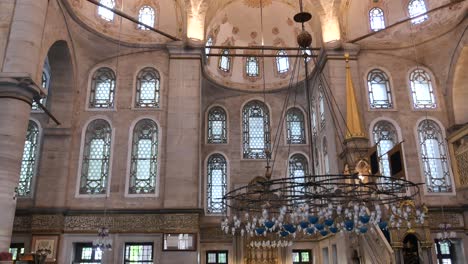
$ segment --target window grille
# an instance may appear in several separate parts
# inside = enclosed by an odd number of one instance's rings
[[[259,101],[252,101],[244,106],[243,111],[243,158],[248,159],[262,159],[267,158],[266,151],[270,149],[270,128],[269,111],[265,104]]]

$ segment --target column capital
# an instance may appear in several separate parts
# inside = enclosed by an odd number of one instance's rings
[[[201,59],[204,46],[204,44],[200,41],[191,39],[186,42],[182,41],[175,41],[167,44],[166,46],[169,52],[171,60],[172,59]]]
[[[15,98],[26,102],[31,105],[33,97],[42,97],[45,93],[42,88],[34,82],[34,81],[28,73],[6,73],[2,72],[0,75],[0,98]]]

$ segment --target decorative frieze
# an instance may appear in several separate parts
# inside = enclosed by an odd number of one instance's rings
[[[438,229],[440,224],[446,223],[450,224],[452,228],[464,228],[464,222],[463,215],[458,213],[444,213],[446,214],[438,213],[430,213],[428,218],[429,220],[431,229]]]
[[[199,218],[198,214],[147,214],[133,215],[129,214],[97,215],[70,215],[64,216],[60,214],[54,215],[15,216],[14,229],[15,232],[32,232],[36,233],[43,232],[55,232],[76,233],[92,233],[97,231],[100,227],[105,226],[109,228],[112,233],[160,233],[167,232],[194,233],[198,232],[199,226]]]

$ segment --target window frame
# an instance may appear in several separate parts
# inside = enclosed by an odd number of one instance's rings
[[[260,61],[258,57],[254,55],[253,55],[245,58],[244,73],[247,78],[260,78]],[[251,62],[255,63],[256,73],[257,74],[253,74],[249,73],[250,66],[249,62]]]
[[[154,242],[125,242],[124,245],[123,259],[123,263],[126,264],[139,263],[137,264],[144,263],[149,263],[153,264],[154,262],[154,253],[155,255],[154,246]],[[127,246],[148,246],[150,245],[151,247],[151,260],[134,260],[136,261],[128,260],[126,259],[127,255]]]
[[[275,70],[277,75],[281,76],[285,76],[290,73],[291,68],[291,64],[289,60],[289,57],[287,57],[288,54],[286,50],[278,50],[275,55],[277,55],[274,57],[275,67],[276,65]],[[287,68],[283,70],[281,69],[280,68],[280,60],[285,60],[287,63]]]
[[[10,243],[9,249],[8,252],[10,252],[12,255],[12,261],[19,260],[20,253],[21,254],[27,253],[25,251],[25,243]],[[16,249],[16,258],[14,258],[14,256],[12,252],[11,253],[12,249]]]
[[[453,243],[449,241],[440,241],[439,239],[435,239],[434,242],[435,249],[436,263],[439,264],[443,264],[443,260],[445,259],[449,259],[450,260],[452,264],[455,264],[456,262],[456,258],[455,247],[454,243]],[[442,254],[441,251],[441,243],[448,243],[449,250],[449,254]]]
[[[156,110],[160,110],[162,105],[161,98],[162,100],[162,88],[163,78],[159,72],[155,67],[151,66],[145,66],[140,69],[135,76],[135,87],[133,91],[132,100],[132,110],[139,110],[146,111],[150,110],[152,111]],[[152,72],[156,78],[157,84],[155,90],[158,98],[155,101],[154,106],[141,106],[140,100],[141,88],[141,80],[144,75],[148,73],[148,72]]]
[[[153,12],[152,15],[153,16],[152,21],[152,25],[145,24],[153,28],[157,27],[156,26],[156,22],[158,15],[157,9],[151,5],[150,5],[146,3],[142,5],[141,5],[139,9],[138,10],[138,21],[142,23],[144,23],[141,19],[142,16],[141,11],[145,8],[151,8]],[[150,30],[150,29],[146,27],[139,24],[137,24],[137,29],[139,30],[146,31]]]
[[[387,71],[379,67],[374,67],[367,71],[367,75],[365,77],[365,81],[367,89],[367,95],[368,109],[372,111],[382,111],[395,110],[396,108],[396,103],[393,97],[392,84],[392,80],[390,76],[387,72]],[[373,79],[370,79],[373,74],[379,74],[386,78],[385,79],[386,87],[386,91],[388,99],[387,107],[381,107],[371,106],[374,104],[374,105],[378,105],[380,104],[375,104],[376,101],[383,101],[381,100],[375,100],[373,97],[374,92],[370,85],[370,84]],[[372,103],[371,100],[371,93],[372,95],[372,99],[374,103]]]
[[[410,95],[410,101],[412,110],[417,111],[435,111],[439,109],[438,97],[436,93],[437,89],[434,76],[431,71],[426,68],[418,66],[411,69],[408,73],[407,78]],[[413,88],[413,76],[416,72],[417,71],[422,71],[429,79],[429,91],[431,95],[432,99],[432,104],[431,102],[432,107],[426,107],[426,105],[420,106],[422,107],[417,107],[417,105],[415,101],[414,102],[416,92]]]
[[[416,26],[424,24],[425,22],[429,20],[429,15],[426,13],[430,10],[429,9],[427,1],[423,0],[408,0],[405,9],[408,16],[409,19],[410,17],[410,22],[412,26]],[[421,1],[424,3],[425,11],[426,14],[422,16],[417,18],[418,19],[414,19],[412,18],[416,17],[423,14],[421,13],[422,14],[412,16],[411,12],[410,11],[410,5],[416,1]]]
[[[220,53],[221,55],[220,57],[219,55],[218,66],[218,70],[225,74],[228,74],[232,72],[232,60],[231,55],[230,57],[231,51],[228,49],[222,49]],[[223,58],[227,58],[227,68],[223,68],[222,66],[222,62]]]
[[[26,129],[29,129],[29,124],[32,123],[35,125],[37,130],[36,141],[37,146],[36,147],[35,159],[34,164],[31,169],[32,169],[32,173],[30,181],[30,187],[29,194],[27,195],[21,195],[17,194],[18,199],[30,199],[34,198],[36,182],[39,169],[41,153],[42,149],[41,150],[42,144],[42,128],[41,124],[38,120],[31,118],[30,118],[28,122],[28,128]],[[21,162],[21,166],[22,168],[23,159],[23,155],[22,156]],[[27,136],[28,135],[28,131],[27,130],[26,135]],[[24,155],[24,146],[23,148],[23,153]],[[25,137],[25,141],[26,143],[26,139]],[[20,177],[21,179],[21,174]],[[19,187],[19,182],[18,185]]]
[[[369,134],[371,138],[371,142],[377,147],[377,153],[379,157],[379,174],[389,177],[392,175],[384,175],[383,170],[384,165],[383,164],[383,159],[386,153],[381,153],[380,140],[381,142],[382,138],[379,134],[379,142],[376,141],[376,131],[377,126],[389,125],[393,129],[394,135],[394,141],[392,146],[387,152],[392,149],[400,143],[401,133],[400,128],[397,123],[391,120],[384,118],[381,118],[374,120],[369,128],[370,130]],[[388,188],[393,188],[390,181],[386,183],[389,184]],[[405,163],[405,155],[402,155],[403,158]],[[404,154],[403,144],[402,150]],[[388,167],[388,171],[390,171],[390,167]],[[379,129],[378,132],[383,131]],[[406,167],[403,169],[406,171]],[[387,158],[388,161],[388,155]]]
[[[97,111],[95,112],[104,111],[116,111],[117,107],[117,87],[118,83],[117,76],[114,69],[111,67],[105,66],[101,66],[93,69],[92,73],[90,76],[90,78],[88,86],[88,91],[86,103],[86,111]],[[94,101],[92,106],[91,103],[91,98],[95,98],[96,84],[97,73],[101,70],[105,70],[108,71],[112,74],[113,80],[113,87],[114,88],[109,91],[113,94],[113,98],[109,98],[112,102],[111,101],[112,106],[106,107],[94,107]]]
[[[101,22],[108,23],[113,23],[115,20],[115,14],[111,11],[104,8],[100,6],[97,6],[96,10],[96,14],[98,18],[99,18]],[[101,8],[103,9],[101,10],[107,11],[111,13],[112,13],[112,17],[108,19],[103,16],[100,12]],[[116,0],[109,0],[113,2],[113,6],[109,8],[116,9],[118,5],[118,1]],[[99,3],[103,4],[102,3],[103,0],[99,0]],[[102,4],[106,6],[108,5]]]
[[[309,159],[305,154],[298,152],[297,153],[293,153],[289,158],[287,164],[287,165],[288,178],[292,179],[290,178],[298,177],[293,175],[294,172],[300,170],[292,168],[291,164],[295,162],[301,162],[302,170],[304,174],[304,180],[306,179],[305,176],[310,175],[310,169]],[[294,188],[291,188],[291,195],[296,195],[296,192],[304,192],[305,190],[294,190],[295,186]],[[300,183],[305,183],[304,181],[300,182],[295,179],[294,183],[302,184]],[[301,199],[301,203],[304,202]],[[300,188],[304,189],[304,187]]]
[[[228,264],[229,262],[229,251],[227,250],[207,250],[205,255],[206,257],[206,264]],[[209,254],[216,254],[216,262],[208,262],[209,258]],[[219,262],[219,254],[226,254],[226,262]]]
[[[369,28],[371,32],[377,32],[386,29],[387,24],[386,21],[385,9],[380,6],[373,6],[369,9],[368,14],[368,18]],[[373,23],[372,22],[372,18],[375,17],[371,15],[373,10],[377,10],[377,9],[381,11],[381,15],[383,24],[383,28],[375,29],[372,27]]]
[[[41,88],[43,88],[47,93],[46,97],[42,98],[39,100],[41,104],[47,107],[48,99],[50,91],[51,76],[50,71],[46,66],[50,67],[47,62],[44,66],[41,76]],[[36,104],[34,100],[33,100],[31,108],[31,113],[44,113],[44,111]],[[44,78],[45,80],[45,86],[44,83]]]
[[[129,132],[128,155],[127,159],[128,159],[126,172],[125,197],[159,197],[159,184],[161,172],[161,160],[160,156],[161,150],[161,134],[160,125],[158,121],[149,116],[143,116],[133,121],[130,127]],[[140,123],[145,122],[151,122],[155,125],[156,131],[156,143],[157,147],[156,152],[156,167],[155,165],[156,172],[154,182],[154,192],[150,193],[132,193],[130,192],[132,176],[133,160],[134,140],[135,130]]]
[[[74,254],[72,264],[79,263],[79,264],[86,263],[98,263],[96,262],[102,263],[102,258],[103,254],[101,255],[101,259],[95,259],[96,251],[97,251],[91,242],[87,243],[88,242],[76,242],[78,243],[73,243],[73,250]],[[78,254],[78,253],[82,253],[83,249],[86,248],[90,248],[88,247],[92,248],[91,260],[89,260],[81,259],[82,254]],[[76,257],[80,256],[80,259],[76,259],[78,258]]]
[[[286,111],[286,115],[284,120],[285,122],[285,127],[286,131],[285,132],[286,144],[289,145],[289,144],[294,145],[306,145],[308,142],[307,135],[306,122],[306,118],[304,112],[301,108],[297,107],[291,107]],[[290,128],[290,124],[293,122],[301,122],[301,137],[300,141],[297,139],[298,143],[297,142],[293,142],[294,140],[290,138],[290,134],[291,129]],[[296,121],[290,121],[289,119],[289,115],[292,111],[293,113],[291,114],[299,113],[301,116],[302,120]]]
[[[81,134],[80,153],[76,183],[75,198],[102,198],[110,196],[110,186],[112,175],[112,169],[114,153],[115,129],[110,119],[105,116],[99,115],[95,116],[86,122],[83,126]],[[109,159],[109,168],[108,172],[107,185],[105,189],[105,194],[82,194],[80,191],[81,182],[83,165],[85,146],[86,132],[89,125],[94,121],[100,119],[105,121],[108,123],[111,130],[110,154]]]
[[[220,152],[213,152],[208,155],[205,161],[205,184],[204,188],[205,198],[204,205],[205,203],[205,214],[209,216],[218,216],[227,214],[229,209],[224,202],[222,212],[214,212],[210,210],[209,203],[213,203],[208,200],[210,191],[209,188],[209,183],[213,181],[210,180],[211,173],[209,170],[210,166],[209,162],[213,157],[218,156],[222,157],[224,160],[224,169],[225,169],[223,177],[224,177],[224,188],[225,188],[223,196],[229,191],[229,185],[230,187],[229,180],[229,162],[226,155]]]
[[[255,155],[257,157],[248,157],[252,155],[246,152],[246,145],[250,145],[250,134],[248,129],[250,122],[245,122],[244,119],[246,108],[252,105],[257,104],[263,106],[263,123],[264,141],[265,149],[271,150],[271,118],[272,120],[270,108],[267,104],[262,101],[258,99],[252,99],[243,104],[241,111],[240,126],[242,130],[241,143],[241,160],[263,160],[267,159],[265,151],[261,156]],[[248,138],[245,136],[248,135]]]
[[[312,260],[313,256],[312,255],[312,251],[309,249],[293,249],[291,253],[292,253],[292,255],[291,259],[293,264],[312,264]],[[307,262],[302,261],[302,253],[308,253],[309,257],[309,261]],[[299,255],[299,262],[294,262],[293,254],[295,253],[298,253]]]
[[[229,120],[228,113],[224,106],[218,105],[213,105],[208,108],[208,109],[205,120],[206,120],[206,132],[205,143],[211,145],[213,145],[228,144],[229,140],[229,130],[228,132],[229,124]],[[211,111],[216,110],[216,109],[220,109],[224,112],[225,118],[223,122],[223,130],[224,138],[221,139],[221,142],[214,142],[210,141],[210,117]]]

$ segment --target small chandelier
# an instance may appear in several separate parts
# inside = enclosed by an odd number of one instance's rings
[[[452,239],[456,238],[456,234],[453,230],[452,232],[451,229],[452,225],[446,222],[440,224],[439,227],[442,230],[436,234],[437,239],[441,242],[447,242],[452,243]]]
[[[109,236],[109,229],[106,227],[102,227],[98,229],[98,236],[93,242],[93,247],[98,250],[101,251],[111,251],[112,249],[112,240]]]

